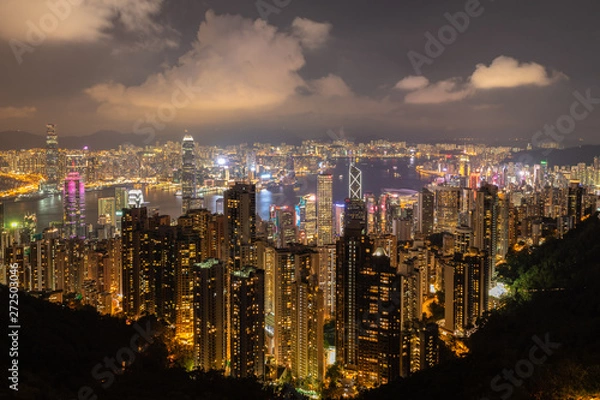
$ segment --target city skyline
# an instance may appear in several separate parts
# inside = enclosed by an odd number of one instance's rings
[[[0,291],[8,334],[0,338],[5,383],[0,386],[0,397],[53,400],[212,399],[284,400],[493,399],[597,400],[600,394],[599,292],[594,284],[600,280],[600,91],[597,77],[600,3],[596,0],[446,0],[365,1],[352,0],[0,0],[0,190]]]

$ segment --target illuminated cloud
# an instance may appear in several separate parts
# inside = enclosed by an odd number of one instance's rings
[[[545,67],[539,64],[533,62],[529,63],[521,63],[512,57],[500,56],[493,60],[489,67],[483,64],[478,64],[470,79],[473,86],[479,89],[510,88],[533,85],[534,86],[547,86],[553,84],[558,80],[566,78],[564,74],[557,72],[548,73]]]
[[[411,91],[421,89],[427,87],[429,84],[429,80],[422,76],[408,76],[398,82],[395,86],[396,89],[403,90]]]
[[[328,23],[320,23],[304,18],[297,17],[292,23],[292,34],[299,39],[301,44],[308,49],[316,49],[323,46],[329,37],[332,26]]]
[[[101,104],[99,110],[104,115],[129,119],[143,112],[171,104],[173,95],[184,86],[193,86],[194,93],[189,104],[179,110],[178,117],[183,118],[187,111],[194,114],[189,116],[197,119],[203,112],[206,118],[215,118],[222,112],[261,110],[271,110],[297,95],[297,89],[304,88],[309,94],[327,97],[351,95],[351,91],[341,78],[332,75],[306,83],[297,73],[305,64],[302,43],[308,41],[311,47],[328,39],[322,29],[305,29],[301,35],[281,32],[263,20],[252,20],[232,15],[217,15],[209,10],[190,51],[182,56],[176,65],[166,68],[163,72],[150,76],[141,85],[127,87],[119,83],[107,83],[99,84],[85,90],[88,95]],[[294,24],[312,28],[322,25],[308,20],[296,20]]]
[[[41,0],[3,0],[0,4],[0,15],[10,15],[10,19],[5,17],[0,25],[0,37],[9,40],[15,40],[35,46],[45,41],[58,42],[78,42],[88,43],[111,38],[113,30],[118,28],[125,32],[135,34],[138,39],[142,41],[147,39],[156,45],[159,40],[164,44],[171,47],[175,45],[172,38],[159,36],[166,33],[170,36],[171,31],[155,22],[154,18],[159,14],[164,0],[90,0],[82,1],[60,0],[53,1]]]
[[[19,118],[28,118],[33,116],[37,111],[35,107],[0,107],[0,119]]]
[[[405,102],[411,104],[437,104],[462,100],[464,99],[473,93],[473,89],[468,85],[461,84],[457,79],[449,79],[432,84],[407,94],[405,98]]]
[[[412,91],[405,96],[405,102],[412,104],[436,104],[459,101],[476,94],[478,90],[502,88],[514,88],[526,86],[548,86],[562,79],[567,79],[566,75],[559,72],[554,72],[549,76],[544,67],[535,63],[520,63],[515,59],[501,55],[495,59],[489,67],[479,63],[473,73],[464,84],[461,78],[452,78],[434,83],[429,83],[428,79],[418,76],[409,76],[399,81],[396,85],[396,89]]]

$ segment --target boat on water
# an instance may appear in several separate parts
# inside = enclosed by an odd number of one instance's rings
[[[180,197],[182,196],[182,192],[181,190],[177,190],[175,193],[175,196]]]

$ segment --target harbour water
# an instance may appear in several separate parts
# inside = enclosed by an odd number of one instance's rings
[[[418,178],[414,168],[414,160],[407,158],[397,158],[395,159],[363,159],[356,163],[362,171],[363,193],[370,192],[377,196],[386,188],[418,190],[426,183]],[[37,217],[37,227],[39,232],[53,221],[62,221],[63,210],[61,195],[36,200],[4,203],[5,213],[5,224],[9,225],[13,222],[22,222],[25,213],[35,213]],[[297,188],[287,187],[277,191],[260,190],[257,194],[257,211],[261,218],[268,219],[270,205],[296,205],[300,196],[316,192],[316,175],[299,176]],[[144,198],[148,205],[149,209],[156,209],[161,214],[170,216],[174,219],[181,215],[181,198],[176,196],[174,191],[144,188]],[[331,172],[333,176],[333,197],[334,203],[341,203],[348,195],[348,174],[349,160],[341,159]],[[99,191],[86,192],[86,224],[96,224],[98,217],[98,199],[104,197],[114,197],[114,189],[110,188]],[[217,200],[223,196],[215,195],[206,195],[205,200],[205,206],[215,212]]]

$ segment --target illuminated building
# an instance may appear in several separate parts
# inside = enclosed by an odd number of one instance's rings
[[[342,236],[343,234],[344,221],[345,203],[340,204],[336,203],[334,206],[334,229],[335,237],[338,238]]]
[[[454,260],[444,266],[444,275],[446,299],[445,318],[445,326],[447,330],[464,332],[475,327],[476,320],[488,309],[488,293],[490,288],[487,281],[486,271],[488,258],[487,254],[471,247],[465,254],[456,254]]]
[[[127,208],[139,208],[143,206],[144,204],[144,199],[142,190],[134,189],[128,192]]]
[[[410,324],[402,330],[401,341],[400,375],[405,378],[417,372],[437,365],[439,361],[439,329],[438,325],[434,323],[425,324],[418,322]]]
[[[574,229],[581,222],[583,214],[583,196],[584,190],[579,181],[574,180],[570,182],[568,190],[568,195],[567,212],[570,222],[569,229]]]
[[[146,208],[136,208],[132,209],[124,209],[122,220],[122,257],[123,279],[123,310],[128,316],[135,317],[140,315],[144,310],[143,297],[143,293],[145,285],[143,279],[144,271],[148,270],[149,266],[149,250],[148,217]]]
[[[195,288],[194,301],[194,354],[195,366],[202,370],[225,370],[227,359],[227,317],[225,297],[226,293],[226,274],[224,265],[217,259],[209,259],[203,262],[194,265]]]
[[[277,247],[283,248],[297,241],[296,234],[295,213],[293,208],[286,206],[271,206],[271,218],[275,225],[275,239]]]
[[[362,232],[366,230],[367,219],[365,203],[359,199],[345,199],[344,220],[344,233],[345,235],[345,230],[348,226],[352,225],[354,230],[358,229]]]
[[[433,233],[434,227],[434,209],[435,197],[434,193],[430,191],[426,188],[424,188],[419,192],[418,203],[418,218],[417,231],[424,235],[429,235]]]
[[[352,162],[349,167],[349,192],[348,198],[353,199],[362,199],[362,171]]]
[[[184,231],[182,227],[178,227],[178,235],[176,244],[175,259],[175,328],[176,336],[183,344],[192,345],[194,336],[194,264],[200,261],[200,236],[195,232]],[[180,220],[186,218],[183,215]]]
[[[224,193],[225,240],[226,248],[226,254],[231,271],[240,269],[246,265],[255,265],[256,216],[256,199],[255,184],[236,183],[233,187]]]
[[[336,287],[336,362],[345,368],[355,370],[358,366],[358,338],[359,328],[358,323],[360,319],[358,312],[358,281],[361,277],[361,270],[371,263],[373,248],[373,241],[363,233],[362,220],[352,220],[345,228],[344,236],[337,241]]]
[[[460,206],[461,192],[460,188],[442,186],[442,187],[435,187],[435,217],[434,232],[452,232],[457,224],[458,223]]]
[[[183,139],[182,146],[182,170],[181,180],[182,190],[182,205],[184,215],[190,208],[191,202],[196,196],[196,165],[194,151],[194,138],[187,134]]]
[[[230,350],[231,358],[231,376],[239,378],[244,378],[253,376],[264,377],[265,349],[265,325],[264,302],[264,271],[249,267],[244,267],[239,270],[231,272],[230,328],[231,332]]]
[[[46,190],[54,193],[57,189],[59,184],[59,165],[58,142],[58,138],[56,132],[56,126],[53,124],[49,124],[45,127],[47,128],[46,145],[46,175],[45,173],[46,181]]]
[[[476,193],[476,204],[473,222],[473,246],[487,254],[485,274],[485,278],[487,282],[487,287],[491,288],[491,281],[495,271],[496,256],[498,251],[498,218],[499,214],[498,209],[498,187],[484,183]],[[485,293],[486,299],[487,302],[487,293]]]
[[[312,194],[301,196],[298,206],[296,207],[297,223],[300,232],[304,238],[303,244],[310,244],[315,242],[317,230],[317,218],[316,195]]]
[[[333,199],[333,179],[331,174],[319,174],[317,177],[317,241],[319,246],[333,243]]]
[[[372,193],[366,193],[365,196],[366,218],[366,233],[370,235],[374,234],[378,232],[378,215],[377,217],[378,206],[375,197]]]
[[[323,293],[319,288],[317,276],[308,268],[315,268],[309,263],[300,263],[292,291],[294,312],[292,335],[292,375],[301,379],[310,379],[322,381],[324,377],[324,347],[323,326],[324,322]],[[312,259],[304,257],[305,262]]]
[[[336,245],[331,245],[321,246],[317,248],[319,253],[319,272],[318,277],[319,281],[319,285],[324,297],[324,308],[325,314],[324,316],[326,319],[335,318],[336,294]]]
[[[64,233],[66,238],[86,238],[85,212],[85,188],[84,183],[78,172],[70,172],[65,179],[63,195],[64,219]]]
[[[98,198],[98,213],[99,219],[102,215],[106,217],[106,223],[115,226],[116,220],[116,216],[115,199],[113,196],[108,198]]]
[[[382,248],[377,248],[372,257],[370,263],[364,264],[359,273],[357,303],[360,322],[358,337],[358,373],[366,386],[377,386],[391,382],[400,376],[400,280],[396,273],[396,269],[390,265],[390,260]]]

